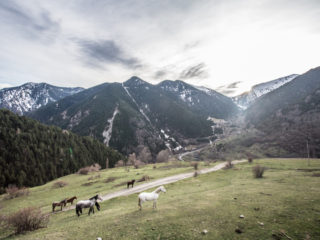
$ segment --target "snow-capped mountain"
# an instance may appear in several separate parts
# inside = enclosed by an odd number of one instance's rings
[[[238,104],[238,106],[242,108],[242,109],[246,109],[247,108],[260,97],[274,90],[291,81],[300,75],[294,74],[263,83],[253,86],[249,92],[246,92],[238,96],[232,98],[234,102]]]
[[[129,154],[134,152],[138,155],[147,147],[153,156],[163,149],[167,148],[173,151],[178,151],[184,146],[204,139],[207,141],[213,135],[212,128],[212,122],[207,120],[209,116],[221,119],[227,119],[239,110],[231,99],[213,91],[209,94],[181,81],[165,81],[157,85],[153,85],[137,77],[132,77],[123,83],[107,83],[88,89],[76,94],[57,101],[29,114],[32,117],[46,124],[56,125],[82,135],[90,135],[107,145],[116,149],[122,153]]]
[[[54,102],[63,98],[67,96],[72,95],[79,92],[83,90],[83,88],[75,87],[77,88],[69,88],[53,86],[46,83],[32,83],[30,82],[17,87],[5,88],[0,90],[0,108],[5,108],[9,110],[18,114],[23,115],[27,112],[29,112],[39,108],[49,103]]]
[[[225,96],[211,89],[200,86],[195,86],[191,85],[179,80],[174,81],[166,80],[158,84],[159,87],[165,91],[171,93],[169,96],[174,96],[178,100],[180,100],[189,107],[195,112],[204,116],[209,117],[215,116],[217,118],[225,119],[233,115],[238,110],[234,103],[232,102],[231,98]]]

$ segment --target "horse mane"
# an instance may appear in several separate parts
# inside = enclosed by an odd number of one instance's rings
[[[157,193],[161,192],[161,188],[162,186],[159,187],[153,192]]]
[[[95,195],[95,196],[89,199],[89,200],[93,200],[93,199],[97,200],[98,196],[99,195]]]

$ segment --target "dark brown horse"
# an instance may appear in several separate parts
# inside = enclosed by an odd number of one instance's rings
[[[131,184],[133,189],[133,187],[135,182],[135,179],[132,180],[127,182],[127,187],[128,189]]]
[[[65,207],[67,203],[67,199],[65,199],[59,202],[53,202],[52,205],[52,212],[54,212],[56,206],[61,206],[61,210],[62,212],[62,208],[64,205]]]
[[[76,196],[72,196],[74,197],[67,199],[67,203],[71,203],[72,206],[74,200],[78,198]]]

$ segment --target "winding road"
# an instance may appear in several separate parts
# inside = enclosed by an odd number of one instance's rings
[[[179,181],[185,179],[190,178],[194,176],[194,172],[190,172],[188,173],[184,173],[171,176],[144,183],[134,187],[134,188],[125,189],[110,193],[101,196],[103,202],[104,201],[118,197],[131,195],[132,194],[139,193],[146,190],[162,185],[168,184]],[[227,162],[223,162],[211,168],[209,168],[203,169],[198,171],[199,174],[204,174],[217,171],[223,169]],[[237,164],[242,163],[248,161],[246,160],[235,160],[231,162],[233,163],[231,164]],[[67,211],[75,208],[75,206],[74,205],[67,208],[63,209],[63,211]]]

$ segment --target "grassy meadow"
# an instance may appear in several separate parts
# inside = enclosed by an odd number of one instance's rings
[[[159,195],[158,210],[153,210],[151,202],[144,203],[142,212],[138,210],[137,201],[137,194],[113,199],[101,203],[101,211],[88,217],[86,209],[83,215],[78,218],[73,210],[51,214],[48,227],[19,235],[13,235],[11,229],[1,229],[0,239],[95,239],[99,236],[103,239],[320,239],[320,159],[312,159],[309,167],[306,159],[259,159],[251,163],[239,164],[230,169],[206,174],[166,185],[167,193]],[[160,164],[154,169],[152,164],[139,169],[130,168],[129,172],[124,168],[111,169],[85,176],[71,175],[58,179],[69,183],[66,187],[59,189],[51,188],[54,181],[42,186],[30,189],[30,195],[10,200],[0,200],[1,214],[7,214],[27,206],[36,205],[41,206],[43,211],[51,211],[50,203],[55,200],[59,200],[67,196],[77,195],[81,199],[85,199],[97,193],[104,194],[125,188],[117,185],[125,181],[147,175],[155,179],[193,170],[189,163]],[[261,179],[253,178],[252,169],[257,163],[268,168]],[[116,177],[115,182],[104,183],[110,177]],[[88,178],[99,174],[101,177],[89,181]],[[82,186],[83,183],[98,181],[89,186]],[[201,234],[204,229],[208,230],[208,234]],[[201,163],[200,168],[208,167]]]

